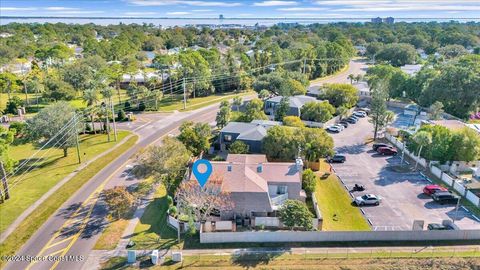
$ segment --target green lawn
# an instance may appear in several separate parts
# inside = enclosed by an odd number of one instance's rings
[[[69,156],[63,159],[63,150],[54,148],[45,148],[36,155],[36,159],[30,162],[19,171],[16,176],[9,178],[11,185],[11,198],[4,203],[0,205],[0,212],[2,216],[0,220],[0,231],[4,231],[21,213],[58,182],[66,176],[78,168],[77,156],[75,148],[69,149]],[[107,135],[81,135],[80,142],[81,155],[84,160],[88,160],[113,147],[115,142],[107,143]],[[10,156],[20,163],[28,158],[38,150],[35,146],[30,143],[10,147]],[[130,133],[126,131],[120,131],[118,134],[119,141],[126,137]],[[27,170],[32,165],[32,170],[25,174],[21,174]]]
[[[479,252],[469,251],[453,253],[452,250],[448,251],[426,249],[419,252],[391,252],[387,250],[361,253],[322,253],[316,254],[308,253],[302,254],[278,253],[256,254],[248,254],[236,256],[228,255],[206,255],[184,256],[182,262],[176,263],[167,257],[163,264],[155,266],[151,265],[149,256],[137,257],[140,266],[126,265],[126,257],[113,257],[101,264],[101,269],[139,269],[143,268],[154,269],[247,269],[306,269],[339,270],[347,269],[354,270],[360,270],[375,269],[379,270],[396,269],[410,270],[423,269],[477,269]]]
[[[160,184],[155,193],[153,201],[149,204],[134,231],[134,235],[131,240],[133,240],[136,244],[133,249],[162,249],[171,247],[177,243],[177,231],[167,225],[166,217],[168,207],[167,198],[167,194],[164,186]]]
[[[318,178],[315,194],[318,203],[323,217],[323,226],[322,230],[329,231],[361,231],[372,230],[357,206],[352,205],[352,200],[338,178],[332,173],[328,178],[324,179]],[[323,162],[320,170],[317,175],[322,176],[327,171],[326,166],[329,165]]]
[[[253,94],[255,92],[249,91],[247,92],[236,93],[232,92],[219,94],[203,97],[191,98],[187,99],[187,106],[186,111],[197,109],[206,106],[225,100],[229,100],[236,96],[244,96]],[[167,96],[159,103],[160,111],[172,111],[176,110],[183,111],[183,96],[177,96],[173,97]]]
[[[17,228],[0,246],[0,256],[15,254],[21,247],[35,232],[59,207],[96,174],[107,165],[130,148],[136,143],[138,136],[135,135],[131,137],[124,143],[97,161],[88,165],[88,166],[80,171],[71,179],[66,183],[53,195],[49,197],[29,216],[20,224]],[[97,144],[103,145],[102,141],[97,141]],[[31,185],[35,186],[35,181],[33,181]],[[3,262],[0,260],[0,267]],[[6,216],[2,212],[2,217]]]

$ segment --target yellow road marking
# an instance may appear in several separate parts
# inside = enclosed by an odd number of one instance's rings
[[[47,246],[47,249],[51,248],[67,241],[73,238],[73,236],[71,236],[69,237],[64,239],[58,242],[56,242],[52,244],[49,246]]]
[[[53,256],[57,254],[62,252],[63,251],[65,250],[63,249],[61,249],[45,256]]]
[[[129,159],[121,165],[100,184],[94,192],[93,191],[71,217],[75,217],[80,210],[86,205],[89,200],[93,198],[93,196],[101,191],[107,183],[117,172],[125,167],[127,163],[131,160]],[[78,238],[83,231],[87,224],[91,214],[95,205],[98,200],[98,195],[90,208],[86,217],[81,219],[84,221],[78,232],[72,236],[72,240],[66,248],[61,250],[62,252],[61,256],[64,256],[78,239]],[[48,247],[53,241],[60,233],[62,228],[64,228],[66,224],[67,224],[72,220],[67,220],[62,226],[47,243],[41,250],[38,254],[39,257],[44,251],[48,249]],[[168,136],[172,132],[178,129],[178,127],[175,127],[164,134],[149,144],[154,144],[162,138]],[[56,261],[50,269],[51,270],[55,269],[57,265],[58,265],[60,261]],[[32,262],[27,266],[26,270],[29,270],[30,268],[36,262]]]

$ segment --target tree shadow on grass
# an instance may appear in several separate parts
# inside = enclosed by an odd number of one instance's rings
[[[280,250],[278,251],[270,251],[259,253],[243,252],[243,251],[233,254],[231,260],[233,265],[237,265],[241,266],[245,268],[256,267],[259,265],[268,265],[271,261],[285,253],[285,250]]]

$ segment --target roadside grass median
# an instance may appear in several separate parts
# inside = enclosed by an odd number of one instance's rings
[[[352,205],[352,199],[338,178],[334,173],[330,173],[329,168],[330,165],[324,160],[321,161],[320,169],[317,173],[318,176],[315,194],[323,219],[323,226],[322,230],[327,231],[370,231],[371,229],[367,221],[358,207]]]
[[[8,236],[4,242],[0,244],[0,255],[8,255],[15,254],[53,213],[79,189],[103,168],[133,146],[139,137],[134,135],[109,153],[96,161],[88,165],[57,190],[53,195],[49,197],[42,203],[38,207],[35,211],[24,220],[20,224],[14,232]],[[34,177],[30,185],[35,185],[38,181],[39,175],[50,173],[53,175],[60,175],[59,180],[78,166],[70,166],[72,170],[68,172],[62,171],[72,163],[72,161],[61,166],[57,163],[48,168],[41,174],[35,173],[36,177]],[[90,148],[84,148],[88,152],[93,152],[94,145],[104,145],[103,139],[92,144]],[[122,131],[120,140],[130,133]],[[70,156],[76,158],[74,154],[74,149],[70,149]],[[20,193],[16,195],[20,197],[29,195]],[[46,191],[49,189],[45,186],[40,186]],[[113,143],[106,147],[110,148],[115,144]],[[49,187],[53,186],[54,183],[50,183]],[[1,217],[5,217],[4,212]],[[98,153],[102,150],[97,149]]]
[[[237,96],[245,96],[250,95],[256,93],[252,91],[247,91],[245,92],[240,92],[236,93],[234,92],[230,92],[203,97],[189,98],[187,100],[187,106],[185,110],[183,107],[183,95],[179,95],[166,97],[160,101],[159,105],[160,109],[159,111],[164,112],[169,112],[177,110],[180,111],[188,111],[198,109],[212,104],[231,99]]]
[[[11,198],[0,205],[0,212],[2,216],[0,220],[0,232],[2,232],[25,210],[39,199],[49,190],[68,175],[78,169],[79,165],[77,155],[75,148],[69,148],[67,157],[63,157],[63,150],[55,148],[44,148],[30,161],[25,165],[23,169],[19,170],[14,177],[9,178]],[[90,160],[113,147],[116,143],[112,141],[107,143],[107,135],[103,134],[95,135],[80,135],[80,144],[81,156],[84,162]],[[19,161],[19,164],[31,157],[32,154],[38,151],[35,145],[28,143],[26,144],[10,146],[9,153],[12,158]],[[118,134],[118,141],[120,141],[131,133],[121,130]]]
[[[182,248],[181,246],[177,245],[177,232],[167,224],[167,212],[168,208],[167,193],[165,188],[163,185],[159,185],[156,191],[153,199],[147,207],[135,229],[131,239],[135,244],[134,249],[157,249]]]

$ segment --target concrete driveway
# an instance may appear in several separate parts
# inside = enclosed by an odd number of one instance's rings
[[[365,140],[373,135],[373,127],[365,117],[356,124],[351,125],[341,133],[332,135],[337,152],[346,156],[347,160],[344,164],[333,164],[333,168],[349,190],[356,184],[364,185],[367,189],[363,192],[353,192],[354,197],[367,193],[372,193],[380,196],[383,200],[379,206],[366,206],[361,209],[370,221],[374,230],[411,230],[414,220],[425,220],[425,226],[430,223],[440,223],[446,219],[451,220],[456,217],[455,224],[462,229],[480,229],[480,222],[462,207],[455,214],[455,205],[441,205],[432,202],[431,198],[422,194],[423,187],[429,183],[419,172],[399,172],[395,169],[401,160],[400,155],[392,157],[378,155],[371,148],[371,144],[365,145]]]

